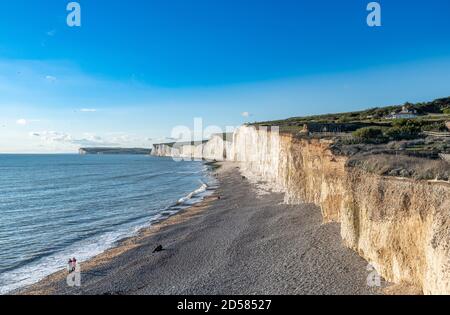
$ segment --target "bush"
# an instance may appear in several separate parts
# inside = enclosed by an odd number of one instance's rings
[[[384,135],[392,140],[405,140],[417,138],[422,130],[422,125],[419,121],[407,119],[399,119],[393,121],[391,128],[386,129]]]
[[[383,138],[383,133],[381,129],[380,128],[370,127],[367,127],[359,129],[352,133],[354,137],[362,140],[363,142],[367,143],[380,142]]]
[[[417,129],[415,130],[420,131],[422,124],[420,121],[411,119],[396,119],[392,122],[392,126],[395,127],[406,127],[412,130]]]
[[[410,128],[404,127],[394,127],[387,129],[385,132],[385,136],[392,140],[407,140],[417,138],[419,132]]]
[[[436,122],[434,123],[430,123],[432,124],[425,125],[422,127],[422,131],[429,131],[442,132],[446,131],[446,127],[444,122]]]
[[[450,114],[450,107],[446,108],[443,110],[444,115],[445,114]]]

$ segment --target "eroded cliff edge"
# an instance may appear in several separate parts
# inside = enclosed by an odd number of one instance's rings
[[[331,148],[331,140],[298,138],[288,134],[280,134],[266,129],[243,126],[234,133],[231,143],[214,140],[214,145],[207,146],[209,155],[217,157],[223,156],[227,159],[242,162],[242,172],[251,180],[267,182],[274,190],[285,192],[285,203],[314,203],[320,206],[325,222],[335,221],[341,223],[341,234],[344,244],[353,249],[373,265],[386,280],[396,283],[404,283],[418,287],[426,294],[450,294],[450,191],[450,187],[448,183],[379,176],[348,165],[348,157],[334,154]],[[164,151],[164,155],[177,155],[173,150]],[[192,152],[202,152],[201,148],[186,150]]]

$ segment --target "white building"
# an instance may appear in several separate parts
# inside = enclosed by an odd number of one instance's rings
[[[417,117],[417,110],[412,108],[413,109],[406,107],[408,106],[403,106],[401,111],[399,112],[393,112],[385,118],[388,119],[412,119]]]

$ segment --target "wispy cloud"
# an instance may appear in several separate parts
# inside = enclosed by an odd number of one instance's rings
[[[31,132],[30,136],[39,138],[44,141],[49,142],[57,142],[75,145],[82,146],[116,146],[120,144],[111,142],[99,136],[91,134],[86,134],[85,137],[74,137],[67,133],[52,131],[44,131],[40,132]]]
[[[46,35],[51,37],[55,36],[57,31],[55,30],[51,30],[47,32],[46,31]]]
[[[48,131],[39,131],[37,132],[31,132],[29,135],[34,138],[37,138],[48,144],[55,143],[64,144],[71,148],[86,147],[108,147],[106,146],[117,147],[119,146],[124,147],[146,147],[150,145],[149,139],[129,134],[121,133],[106,134],[105,136],[101,136],[91,133],[85,133],[80,136],[74,136],[66,132]]]
[[[155,143],[167,143],[180,141],[182,139],[178,139],[173,137],[162,137],[158,138],[150,138],[146,139],[150,142]]]
[[[241,116],[245,118],[247,118],[251,116],[252,115],[248,112],[245,112],[241,113]]]
[[[16,122],[17,125],[24,126],[29,125],[31,123],[35,122],[39,122],[39,120],[35,119],[28,119],[20,118],[22,119],[18,119]]]
[[[136,81],[119,81],[91,75],[82,71],[78,66],[66,61],[18,60],[0,59],[0,103],[11,102],[17,102],[36,105],[37,106],[56,107],[60,108],[63,102],[65,107],[81,106],[85,109],[95,109],[99,106],[119,107],[125,103],[129,106],[139,106],[144,103],[152,106],[166,99],[167,95],[171,95],[168,90],[161,88],[146,85]],[[55,89],[57,83],[58,89]]]
[[[172,137],[165,137],[160,139],[163,141],[176,141],[180,140],[180,139]]]
[[[72,139],[70,135],[69,134],[52,131],[43,131],[41,132],[32,132],[31,131],[30,136],[42,138],[40,139],[50,142],[70,142]]]
[[[83,108],[79,110],[81,111],[80,112],[88,113],[92,113],[97,112],[97,109],[89,108]]]

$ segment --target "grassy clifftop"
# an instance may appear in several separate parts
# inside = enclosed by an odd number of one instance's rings
[[[325,138],[334,140],[332,148],[335,154],[349,156],[349,166],[356,166],[377,174],[394,176],[411,177],[418,179],[429,179],[450,180],[450,166],[449,162],[450,150],[450,134],[446,122],[450,121],[450,97],[447,97],[428,102],[373,108],[364,111],[344,113],[319,115],[306,117],[295,117],[283,120],[261,122],[250,124],[257,127],[266,126],[278,126],[281,132],[294,134],[298,137],[315,138]]]
[[[262,125],[279,126],[287,130],[291,129],[293,130],[302,128],[304,124],[311,123],[317,123],[328,124],[326,123],[342,124],[361,123],[378,125],[383,124],[390,125],[391,121],[388,116],[394,112],[400,112],[405,108],[412,112],[416,112],[418,120],[432,123],[441,121],[450,120],[450,97],[445,97],[428,102],[416,103],[407,103],[400,105],[373,108],[362,111],[319,115],[304,117],[294,117],[282,120],[259,122],[252,123],[251,125]]]

